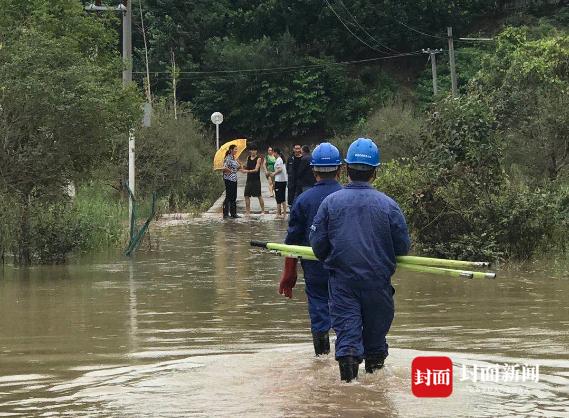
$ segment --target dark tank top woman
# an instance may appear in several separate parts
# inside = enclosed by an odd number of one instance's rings
[[[261,157],[257,155],[256,157],[248,156],[246,164],[246,170],[251,171],[247,173],[247,178],[245,187],[244,196],[249,197],[257,197],[261,196],[261,189],[260,170],[254,171],[256,169],[258,161]]]

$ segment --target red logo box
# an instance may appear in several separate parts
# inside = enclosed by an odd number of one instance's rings
[[[442,356],[432,357],[416,357],[412,363],[412,392],[417,397],[428,397],[432,398],[447,397],[452,394],[453,386],[453,368],[451,358]]]

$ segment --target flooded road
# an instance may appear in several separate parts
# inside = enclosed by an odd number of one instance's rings
[[[384,371],[366,376],[362,366],[358,383],[341,385],[334,357],[314,359],[303,283],[300,279],[291,301],[276,294],[282,259],[250,249],[249,239],[281,241],[287,225],[275,221],[229,222],[197,220],[192,224],[154,231],[153,240],[160,244],[152,252],[142,251],[132,261],[115,254],[80,260],[65,266],[35,267],[25,271],[5,267],[0,279],[0,416],[118,416],[122,417],[235,416],[470,416],[569,416],[569,276],[542,272],[500,272],[497,280],[462,280],[400,272],[392,279],[396,292],[396,317],[388,338],[391,349]],[[449,398],[436,399],[416,398],[411,391],[411,361],[418,356],[445,355],[454,363],[454,392]],[[475,382],[465,372],[471,367],[539,365],[539,381]]]

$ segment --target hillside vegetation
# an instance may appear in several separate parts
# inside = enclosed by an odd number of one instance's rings
[[[0,256],[10,255],[16,263],[63,262],[69,253],[123,245],[127,229],[125,188],[128,132],[132,129],[138,140],[137,198],[142,205],[156,191],[161,210],[193,210],[209,205],[222,190],[222,182],[209,166],[215,147],[208,116],[215,111],[224,112],[223,140],[239,135],[263,143],[332,139],[345,150],[353,138],[366,135],[378,141],[385,161],[375,185],[397,199],[406,212],[417,252],[453,257],[522,258],[563,251],[568,231],[569,105],[569,11],[564,1],[444,1],[302,0],[174,1],[146,0],[133,1],[134,84],[121,86],[120,17],[114,12],[86,13],[83,0],[0,0],[0,207]],[[450,96],[446,26],[454,27],[459,96]],[[439,94],[432,95],[430,66],[422,48],[443,48],[437,57]],[[144,85],[150,86],[154,109],[152,128],[141,128]],[[460,37],[492,37],[493,41],[461,41]],[[146,51],[150,75],[146,76]],[[148,44],[144,49],[142,27]]]

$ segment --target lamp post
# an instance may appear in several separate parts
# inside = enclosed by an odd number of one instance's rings
[[[223,115],[219,112],[214,112],[211,116],[211,120],[216,126],[216,149],[219,149],[219,126],[223,121]]]

